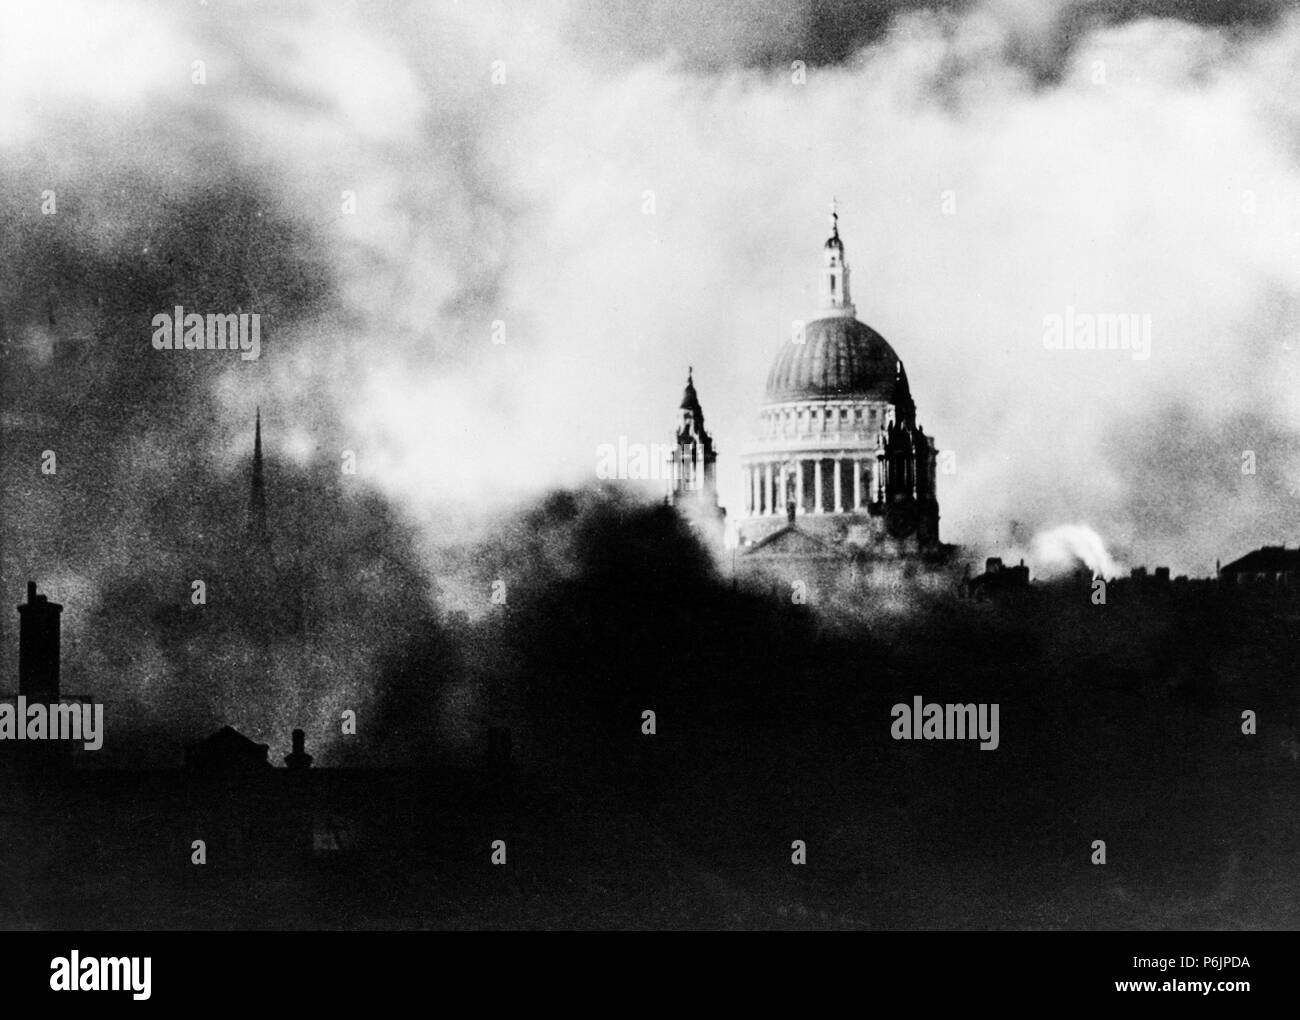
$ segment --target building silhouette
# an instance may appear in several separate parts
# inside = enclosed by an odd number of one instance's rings
[[[1221,585],[1230,589],[1260,593],[1285,593],[1292,594],[1300,592],[1300,548],[1289,549],[1284,546],[1263,546],[1219,568],[1218,575]]]
[[[986,559],[985,570],[982,574],[965,580],[963,584],[963,593],[978,600],[1024,592],[1030,588],[1030,573],[1022,558],[1016,566],[1007,566],[1000,557],[990,557]]]
[[[193,746],[186,748],[185,757],[186,767],[210,774],[236,774],[249,770],[259,770],[271,767],[268,759],[269,745],[256,743],[228,725]]]

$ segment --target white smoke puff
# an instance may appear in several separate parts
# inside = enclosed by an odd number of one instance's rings
[[[277,406],[300,463],[322,418],[340,419],[370,481],[415,517],[433,505],[467,515],[592,476],[596,446],[622,434],[658,442],[691,364],[719,447],[718,494],[734,515],[744,496],[740,463],[773,354],[812,302],[825,201],[839,195],[860,317],[886,335],[906,362],[925,429],[957,454],[958,471],[940,481],[946,540],[970,547],[1014,519],[1031,533],[1076,514],[1153,561],[1193,574],[1290,526],[1299,404],[1288,343],[1300,324],[1299,106],[1290,87],[1300,43],[1300,15],[1292,13],[1247,34],[1175,19],[1086,17],[1078,3],[986,0],[956,14],[904,13],[843,64],[810,64],[807,85],[796,85],[784,60],[764,71],[744,61],[815,37],[816,17],[799,2],[741,19],[661,0],[643,8],[573,3],[573,17],[522,15],[508,5],[358,5],[327,17],[300,10],[240,18],[237,34],[213,19],[121,0],[109,18],[77,0],[9,0],[0,48],[0,164],[34,150],[48,166],[95,167],[94,179],[156,180],[200,197],[250,167],[281,207],[319,230],[337,305],[307,346],[271,339],[257,393],[243,371],[221,390],[230,433],[213,436],[212,450],[242,454],[250,405]],[[1151,315],[1151,360],[1044,348],[1045,317],[1077,312]],[[15,211],[53,183],[41,170],[8,189]],[[194,87],[176,52],[208,53],[210,86]],[[95,217],[94,245],[120,245],[122,215]],[[1190,471],[1178,435],[1199,436],[1205,465]],[[1260,454],[1260,476],[1242,476],[1237,458],[1247,448]],[[658,55],[667,30],[689,63]],[[121,145],[126,137],[168,138],[166,146]],[[1241,439],[1210,446],[1249,415]],[[1186,410],[1186,426],[1170,431],[1170,406]],[[158,210],[123,206],[146,225]],[[494,85],[489,69],[499,59],[509,76]]]
[[[1030,559],[1035,575],[1049,579],[1069,573],[1081,563],[1087,566],[1093,574],[1109,578],[1116,577],[1123,569],[1110,555],[1101,536],[1089,526],[1082,524],[1068,524],[1054,527],[1036,534],[1031,543]]]

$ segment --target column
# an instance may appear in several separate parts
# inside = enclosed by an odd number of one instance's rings
[[[814,462],[814,512],[819,513],[823,513],[822,468],[822,462],[819,456]]]
[[[796,490],[795,498],[796,508],[796,513],[804,513],[803,505],[804,501],[802,461],[796,459],[793,463],[796,473],[796,478],[795,482]]]
[[[751,465],[749,471],[750,475],[751,497],[751,516],[757,516],[760,511],[760,482],[758,469],[756,465]]]
[[[843,513],[841,474],[841,459],[837,457],[834,461],[833,466],[834,502],[834,511],[837,513]]]
[[[853,477],[854,483],[853,488],[854,510],[859,512],[862,508],[861,491],[861,486],[862,464],[861,460],[856,458],[852,461],[853,469]]]
[[[771,511],[771,466],[769,462],[762,465],[763,485],[763,490],[766,500],[766,509],[769,514]]]

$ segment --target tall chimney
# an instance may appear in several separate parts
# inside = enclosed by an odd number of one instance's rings
[[[19,662],[19,694],[26,696],[29,701],[49,704],[58,703],[60,682],[60,615],[64,606],[48,601],[46,596],[37,594],[35,581],[29,581],[27,585],[27,601],[17,607],[20,617]]]
[[[293,749],[291,754],[285,756],[284,760],[287,766],[292,769],[300,769],[310,767],[313,760],[313,756],[305,752],[305,732],[301,729],[293,729],[292,734],[292,743]]]

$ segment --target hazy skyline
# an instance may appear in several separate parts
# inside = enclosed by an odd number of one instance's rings
[[[739,512],[739,453],[749,438],[770,363],[794,320],[811,318],[829,196],[837,195],[859,317],[884,334],[907,364],[922,426],[956,456],[956,473],[939,479],[943,537],[978,554],[1035,554],[1034,536],[1086,525],[1122,565],[1145,563],[1198,574],[1263,543],[1291,540],[1300,473],[1296,452],[1300,205],[1300,110],[1288,85],[1300,50],[1300,17],[1277,4],[1217,5],[1195,24],[1166,4],[735,5],[700,13],[688,5],[242,4],[14,4],[0,46],[0,165],[4,178],[5,423],[36,445],[73,451],[91,435],[96,455],[62,480],[84,505],[132,506],[193,458],[242,479],[255,405],[263,407],[268,457],[330,465],[352,449],[359,474],[437,544],[550,487],[591,484],[601,443],[667,443],[689,364],[718,447],[722,502]],[[203,311],[263,313],[259,360],[150,351],[150,322],[163,297]],[[1043,349],[1044,319],[1068,312],[1151,316],[1151,357]],[[37,466],[9,437],[6,453],[13,569],[62,557],[41,538]],[[129,515],[107,522],[97,556],[60,562],[56,579],[89,584],[129,543]],[[161,402],[140,375],[168,374]],[[58,215],[41,217],[44,189],[58,194]],[[53,360],[56,339],[76,357]]]

